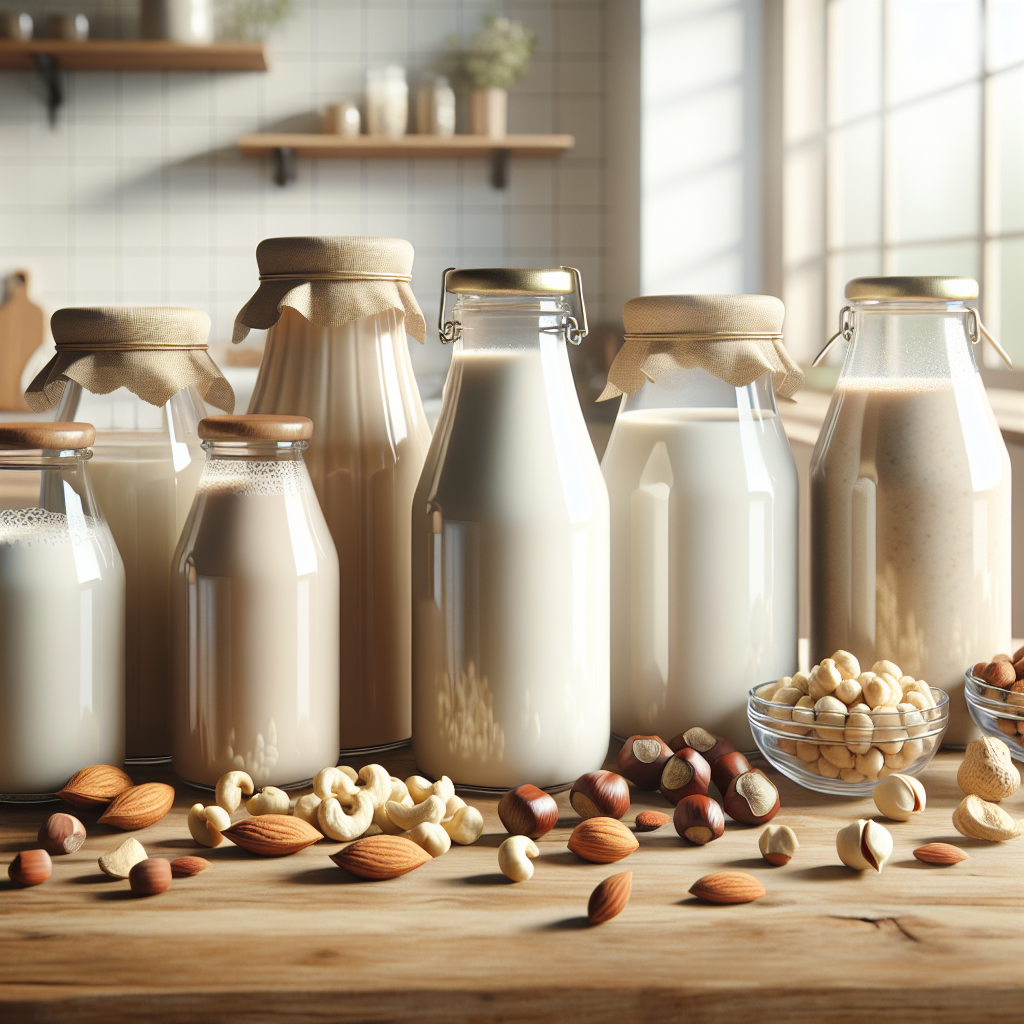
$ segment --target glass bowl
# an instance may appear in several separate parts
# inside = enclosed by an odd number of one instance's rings
[[[869,795],[880,780],[892,773],[919,775],[937,751],[948,723],[948,695],[938,688],[929,687],[936,707],[900,712],[891,707],[859,714],[831,712],[816,718],[813,708],[797,708],[758,697],[758,691],[768,683],[751,688],[748,700],[748,718],[757,746],[770,763],[789,778],[806,788],[827,794],[856,797]],[[858,770],[858,756],[862,759],[859,764],[867,773]]]
[[[983,732],[998,738],[1006,743],[1013,758],[1024,762],[1024,693],[993,686],[980,679],[969,669],[965,674],[965,694],[970,715]]]

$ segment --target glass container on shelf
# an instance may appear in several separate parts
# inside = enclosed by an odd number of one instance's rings
[[[173,560],[173,764],[175,772],[190,783],[212,787],[227,770],[244,769],[258,786],[292,786],[307,783],[323,766],[335,763],[338,750],[338,607],[339,575],[337,554],[301,455],[314,429],[310,419],[294,416],[219,416],[203,419],[198,430],[208,457]]]
[[[632,298],[622,310],[627,340],[612,365],[603,398],[623,397],[602,465],[611,504],[611,726],[615,735],[658,734],[668,739],[696,723],[728,738],[741,749],[754,748],[745,709],[750,686],[797,670],[797,564],[798,482],[793,456],[776,408],[775,391],[789,398],[804,380],[782,344],[783,304],[776,297],[753,295],[669,295]]]
[[[127,591],[125,640],[126,714],[126,754],[129,761],[164,761],[171,755],[170,709],[170,576],[172,555],[190,506],[203,463],[197,425],[206,412],[203,399],[230,412],[234,404],[233,391],[207,352],[210,318],[201,311],[172,307],[61,308],[50,319],[57,353],[32,382],[25,395],[30,407],[39,412],[56,406],[56,420],[87,418],[98,430],[89,469],[93,487],[124,563]]]
[[[91,488],[87,464],[96,431],[87,423],[22,422],[0,424],[0,617],[0,799],[34,800],[50,798],[79,769],[94,764],[122,765],[124,758],[124,648],[125,573],[122,561]]]
[[[381,67],[372,67],[367,70],[365,100],[367,134],[399,139],[406,134],[408,119],[408,86],[404,68],[397,65],[388,65]]]
[[[1011,474],[1009,457],[978,372],[972,348],[986,333],[971,302],[979,294],[975,280],[949,277],[857,278],[848,284],[839,330],[819,356],[841,335],[850,344],[811,462],[812,586],[812,660],[825,657],[838,647],[851,651],[865,668],[882,658],[896,663],[905,673],[945,690],[951,697],[945,744],[962,746],[978,735],[964,701],[964,671],[971,665],[1009,647],[1011,630]]]
[[[561,786],[602,764],[609,736],[608,653],[608,497],[572,380],[565,343],[579,343],[587,331],[579,274],[569,267],[551,270],[448,270],[444,276],[439,327],[442,340],[455,343],[440,416],[413,503],[413,741],[416,766],[431,776],[449,775],[458,785],[504,790],[526,780],[543,787]],[[445,312],[448,293],[457,296],[450,322]]]
[[[345,237],[266,239],[256,249],[262,285],[236,319],[235,341],[243,339],[251,328],[270,328],[249,412],[307,415],[316,425],[306,462],[338,552],[341,570],[340,639],[340,738],[344,752],[400,746],[410,738],[410,510],[431,436],[413,371],[406,332],[422,341],[426,329],[410,285],[414,248],[401,239]]]

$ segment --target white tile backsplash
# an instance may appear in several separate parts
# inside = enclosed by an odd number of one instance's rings
[[[591,318],[602,319],[603,192],[603,0],[295,0],[293,17],[268,42],[269,73],[65,73],[65,101],[54,129],[48,123],[41,80],[29,72],[0,72],[0,278],[17,269],[29,269],[33,297],[50,313],[61,305],[119,302],[195,305],[212,315],[211,343],[222,349],[228,344],[234,315],[256,287],[255,245],[263,237],[288,234],[383,234],[409,238],[418,249],[413,283],[428,322],[428,344],[411,347],[420,376],[436,378],[451,354],[432,335],[441,270],[448,266],[578,264],[584,272]],[[539,33],[532,72],[511,94],[510,121],[512,131],[576,133],[579,147],[559,159],[512,159],[507,190],[494,190],[488,159],[434,160],[298,161],[298,180],[282,189],[273,183],[270,159],[242,159],[234,145],[239,135],[260,130],[316,130],[321,106],[361,90],[367,66],[393,60],[406,66],[411,92],[445,52],[449,34],[465,40],[481,26],[484,14],[502,12],[521,18]],[[127,38],[138,33],[135,5],[111,0],[79,0],[74,6],[89,15],[94,34]],[[26,0],[0,0],[2,10],[23,9]]]

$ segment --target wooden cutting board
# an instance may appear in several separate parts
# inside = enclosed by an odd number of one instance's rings
[[[21,384],[21,375],[30,356],[43,343],[45,331],[43,310],[28,298],[29,274],[23,270],[17,270],[7,279],[6,298],[0,308],[0,411],[25,411],[29,408],[24,399]]]

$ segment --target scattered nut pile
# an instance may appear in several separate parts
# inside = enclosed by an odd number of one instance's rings
[[[851,783],[873,781],[904,770],[932,750],[939,738],[926,736],[934,717],[935,700],[927,682],[906,675],[892,661],[875,661],[870,671],[862,672],[856,657],[841,650],[812,668],[808,674],[799,673],[759,687],[756,696],[769,703],[768,717],[778,722],[777,729],[787,736],[776,741],[779,750],[799,759],[810,773]]]
[[[1016,709],[1014,714],[1020,716],[1020,720],[996,717],[995,724],[999,730],[1019,743],[1024,744],[1024,646],[1011,655],[998,654],[988,663],[980,662],[973,667],[971,675],[986,686],[985,696],[990,699],[1001,701]]]

